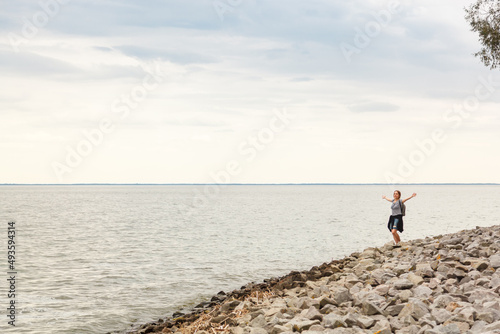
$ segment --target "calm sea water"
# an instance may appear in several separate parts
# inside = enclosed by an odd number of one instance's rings
[[[266,278],[286,274],[292,270],[303,270],[368,247],[381,245],[393,239],[386,226],[391,204],[381,199],[382,195],[391,196],[394,188],[386,186],[325,186],[229,186],[222,188],[217,196],[199,196],[205,191],[204,186],[0,186],[0,246],[2,250],[0,259],[0,308],[4,310],[0,322],[0,332],[5,333],[105,333],[111,331],[125,331],[132,324],[136,325],[167,316],[180,309],[192,307],[221,290],[230,291],[252,281],[259,282]],[[497,196],[500,186],[399,186],[404,198],[417,191],[418,196],[408,202],[403,240],[454,232],[463,229],[499,224],[500,206]],[[16,328],[9,327],[6,309],[9,305],[7,275],[7,222],[12,219],[16,221]]]

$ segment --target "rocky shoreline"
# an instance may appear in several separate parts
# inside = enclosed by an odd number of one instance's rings
[[[252,283],[229,293],[220,292],[209,301],[200,304],[187,314],[177,312],[170,318],[143,325],[132,333],[137,334],[156,333],[198,333],[273,334],[299,332],[304,333],[355,334],[359,333],[382,334],[396,333],[401,334],[445,334],[476,333],[487,334],[500,333],[500,270],[500,226],[480,227],[455,233],[402,242],[400,247],[395,247],[390,243],[378,248],[369,248],[341,259],[312,268],[308,271],[290,273],[282,277],[269,279],[259,284]]]

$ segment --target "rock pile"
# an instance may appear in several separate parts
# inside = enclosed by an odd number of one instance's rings
[[[476,333],[487,334],[500,333],[500,271],[500,226],[483,227],[447,235],[410,241],[397,248],[389,244],[379,248],[369,248],[363,251],[304,272],[293,272],[283,277],[268,280],[260,284],[251,284],[228,294],[220,293],[209,302],[200,305],[188,315],[178,314],[174,318],[142,326],[136,333],[198,333],[273,334],[299,332],[306,334],[320,333],[343,334],[367,333],[374,334],[445,334]]]

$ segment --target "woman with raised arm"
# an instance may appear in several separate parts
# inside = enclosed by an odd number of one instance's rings
[[[418,194],[414,193],[408,198],[401,201],[401,193],[399,190],[395,190],[393,195],[393,199],[390,199],[384,196],[382,198],[392,203],[391,207],[392,211],[388,224],[388,228],[391,232],[393,236],[395,245],[396,247],[399,246],[400,240],[400,236],[399,238],[398,231],[403,233],[403,203],[416,196]]]

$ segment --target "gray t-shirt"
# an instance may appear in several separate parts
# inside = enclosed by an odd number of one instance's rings
[[[392,216],[399,215],[401,215],[402,214],[401,209],[401,201],[399,200],[397,201],[392,203],[391,207],[392,211]]]

